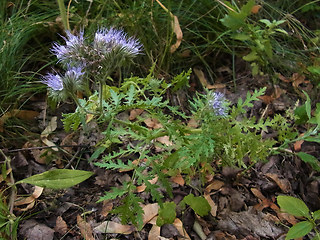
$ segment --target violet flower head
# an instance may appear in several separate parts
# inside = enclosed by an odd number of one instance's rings
[[[227,116],[227,112],[228,108],[227,105],[227,101],[223,93],[218,92],[214,92],[210,94],[209,93],[209,98],[208,103],[209,107],[213,110],[216,116],[220,116],[225,117]]]
[[[77,59],[80,54],[81,54],[81,50],[84,46],[84,32],[81,30],[78,36],[72,34],[68,31],[66,31],[67,37],[61,37],[65,40],[66,44],[67,45],[61,45],[57,43],[54,43],[51,52],[57,56],[59,63],[60,61],[64,61],[68,62],[72,59]]]
[[[142,47],[138,40],[132,37],[128,37],[124,31],[123,30],[119,30],[112,28],[109,29],[105,28],[101,28],[95,33],[94,44],[94,48],[99,51],[101,51],[104,53],[110,52],[116,48],[122,48],[125,52],[125,53],[133,56],[139,54],[141,50]]]
[[[74,35],[69,32],[71,31],[66,31],[67,37],[67,38],[64,37],[67,46],[73,48],[78,48],[83,46],[84,42],[84,32],[82,29],[79,34],[79,36]]]
[[[63,81],[60,75],[56,74],[48,73],[47,75],[43,77],[42,82],[43,83],[45,84],[53,90],[56,91],[62,91],[63,89]]]
[[[75,82],[77,82],[82,79],[83,74],[84,76],[83,67],[81,66],[74,66],[76,67],[72,67],[67,70],[65,74],[65,78],[68,78],[74,81]]]

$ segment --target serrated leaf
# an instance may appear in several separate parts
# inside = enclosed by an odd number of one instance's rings
[[[183,201],[191,207],[198,215],[202,217],[209,214],[211,207],[206,199],[200,196],[198,197],[196,197],[192,194],[190,194],[186,196]]]
[[[94,174],[93,173],[93,172],[78,170],[62,169],[56,169],[54,170],[46,171],[46,172],[29,177],[18,182],[16,183],[27,183],[46,188],[58,189],[62,189],[71,187],[87,179]]]
[[[291,227],[288,232],[285,239],[295,239],[300,238],[304,236],[309,233],[312,229],[313,228],[313,224],[311,222],[307,221],[304,221],[300,222]]]
[[[320,172],[320,163],[318,159],[312,155],[308,154],[304,152],[300,152],[296,154],[300,157],[300,159],[303,161],[311,165],[312,168],[317,171]]]
[[[133,103],[135,95],[136,95],[136,90],[134,86],[132,85],[130,85],[129,90],[127,92],[126,101],[127,99],[126,104],[131,105]]]
[[[101,197],[100,198],[98,201],[99,202],[106,200],[115,199],[122,196],[128,192],[127,185],[127,183],[123,183],[125,184],[120,188],[114,187],[111,188],[111,191],[107,192],[105,192],[105,195]]]
[[[74,131],[76,131],[78,128],[81,122],[81,118],[80,115],[82,115],[78,112],[76,112],[74,113],[62,114],[63,117],[62,120],[65,131],[68,132],[72,129]]]
[[[165,224],[172,224],[174,221],[176,217],[176,204],[173,202],[167,202],[163,204],[163,205],[159,210],[158,217],[156,222],[157,226],[161,226]]]
[[[289,196],[278,196],[277,199],[277,201],[279,205],[281,208],[282,209],[288,213],[298,217],[310,217],[309,210],[305,203],[301,200],[297,198]]]
[[[130,190],[127,195],[122,201],[120,205],[111,211],[111,213],[115,213],[120,215],[121,223],[123,224],[127,224],[131,223],[135,225],[138,229],[139,230],[141,230],[143,226],[143,216],[144,212],[142,207],[141,206],[142,198],[138,197],[133,193]]]
[[[314,220],[319,220],[320,218],[320,210],[318,210],[314,212],[313,215]]]
[[[114,105],[117,106],[119,105],[121,100],[121,96],[116,93],[113,89],[110,89],[110,92],[112,100]]]

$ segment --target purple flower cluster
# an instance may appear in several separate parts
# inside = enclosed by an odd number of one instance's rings
[[[93,77],[101,75],[103,76],[107,73],[112,72],[116,67],[120,67],[125,63],[125,59],[133,57],[140,53],[142,47],[138,40],[131,37],[128,37],[124,31],[111,28],[102,28],[96,31],[93,41],[90,45],[86,40],[82,29],[77,36],[66,30],[67,37],[61,37],[65,40],[65,44],[54,43],[51,52],[57,56],[59,62],[65,67],[66,71],[64,75],[55,74],[49,73],[42,78],[42,83],[46,84],[52,91],[51,92],[57,95],[60,91],[62,95],[71,95],[67,91],[78,90],[82,86],[83,76],[85,74],[84,69],[88,72],[92,74]]]
[[[67,70],[65,74],[65,78],[67,78],[76,83],[80,83],[82,79],[83,74],[84,76],[83,67],[81,66],[74,66],[76,67],[72,67]]]
[[[227,101],[223,93],[218,92],[214,92],[210,94],[209,93],[209,98],[208,103],[209,107],[213,110],[216,116],[223,116],[223,117],[227,116],[227,109],[228,111],[227,105]]]
[[[61,76],[57,74],[48,73],[47,75],[43,77],[42,82],[43,83],[45,84],[53,90],[55,91],[59,91],[63,90],[63,81]]]
[[[112,28],[109,29],[105,28],[101,28],[95,33],[94,42],[94,49],[95,49],[104,53],[112,51],[114,49],[119,48],[123,49],[126,54],[131,55],[136,55],[140,53],[142,45],[135,39],[131,37],[127,37],[126,33],[121,30],[119,30]]]
[[[42,83],[46,84],[53,91],[62,91],[67,89],[70,90],[74,89],[75,90],[79,89],[82,83],[82,76],[84,75],[83,68],[79,66],[77,67],[69,67],[64,76],[58,75],[60,74],[55,74],[49,73],[42,78]]]
[[[66,43],[66,45],[61,45],[57,43],[54,43],[51,52],[57,56],[59,62],[65,62],[69,63],[73,61],[81,61],[81,52],[82,52],[85,45],[84,42],[84,32],[80,30],[79,36],[74,35],[72,34],[68,31],[66,31],[67,37],[63,37]]]

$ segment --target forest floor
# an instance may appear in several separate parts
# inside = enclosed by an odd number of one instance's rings
[[[48,109],[45,95],[37,95],[24,107],[37,114],[36,118],[29,121],[29,129],[24,132],[28,140],[24,142],[16,142],[5,149],[4,154],[12,159],[11,166],[14,178],[17,181],[48,170],[65,168],[91,171],[95,174],[87,180],[73,187],[62,190],[44,189],[27,184],[19,184],[17,191],[20,200],[15,203],[14,214],[22,217],[18,232],[19,239],[139,239],[245,239],[249,240],[262,239],[284,239],[288,227],[300,220],[282,212],[276,202],[276,196],[281,195],[300,196],[313,212],[320,208],[320,176],[308,165],[292,154],[283,154],[269,156],[267,162],[260,162],[247,169],[226,167],[218,168],[217,162],[213,160],[212,167],[217,170],[212,174],[206,176],[205,185],[197,177],[187,184],[183,176],[178,176],[171,179],[173,186],[174,201],[177,205],[189,192],[197,195],[199,189],[203,189],[203,195],[211,206],[210,215],[199,217],[190,207],[183,211],[178,210],[175,222],[159,227],[154,223],[160,206],[152,200],[150,193],[144,192],[143,187],[138,190],[144,202],[144,228],[138,232],[133,225],[122,225],[117,216],[110,215],[110,210],[117,204],[116,200],[97,202],[102,195],[112,187],[120,185],[131,178],[132,172],[104,170],[95,166],[88,160],[94,151],[94,146],[100,139],[103,130],[93,123],[90,127],[95,130],[88,136],[81,131],[74,133],[66,133],[63,129],[61,118],[62,113],[74,110],[72,104],[62,103],[55,111]],[[299,96],[294,88],[298,86],[306,90],[312,88],[308,82],[294,79],[290,82],[280,81],[280,85],[268,86],[266,93],[247,114],[258,118],[272,116],[277,113],[284,114],[288,108],[294,107]],[[233,82],[227,81],[221,76],[220,83],[212,87],[225,94],[226,98],[235,103],[239,97],[244,98],[248,91],[266,86],[264,77],[248,77],[243,73],[233,90]],[[319,159],[320,145],[316,143],[304,142],[295,142],[288,151],[301,151],[311,154]],[[193,74],[190,83],[191,88],[208,87]],[[67,147],[61,149],[45,148],[51,143]],[[277,135],[272,133],[264,133],[266,138],[272,138]],[[44,133],[49,124],[52,130]]]

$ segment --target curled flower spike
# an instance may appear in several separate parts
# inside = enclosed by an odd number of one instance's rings
[[[83,67],[81,66],[75,66],[77,67],[73,67],[69,68],[65,74],[65,78],[68,78],[74,81],[75,83],[81,81],[82,79],[83,74],[84,76]]]
[[[214,112],[217,116],[223,116],[223,117],[227,116],[227,109],[228,111],[227,105],[227,101],[223,93],[218,92],[214,92],[214,93],[209,94],[209,98],[208,103],[209,106]]]
[[[124,31],[115,29],[113,28],[108,29],[106,28],[101,28],[95,33],[94,44],[94,48],[99,51],[101,51],[104,53],[109,52],[113,50],[118,47],[122,48],[125,52],[126,53],[130,55],[136,55],[140,53],[142,45],[137,40],[132,37],[127,37],[126,33]]]
[[[43,77],[42,82],[43,83],[47,85],[50,88],[55,91],[62,91],[63,89],[63,81],[60,75],[57,74],[55,75],[51,73],[48,73],[47,75]]]
[[[70,33],[70,31],[66,31],[67,35],[67,38],[64,38],[66,42],[66,45],[69,47],[75,48],[79,48],[79,47],[83,46],[84,40],[84,32],[82,29],[79,34],[79,36],[76,36]]]
[[[80,30],[79,36],[74,35],[72,34],[68,31],[66,31],[67,37],[63,37],[66,43],[66,45],[61,45],[57,43],[54,43],[51,52],[56,55],[60,63],[61,62],[67,62],[67,63],[73,60],[79,61],[79,59],[81,63],[81,53],[85,45],[84,44],[84,32]]]

